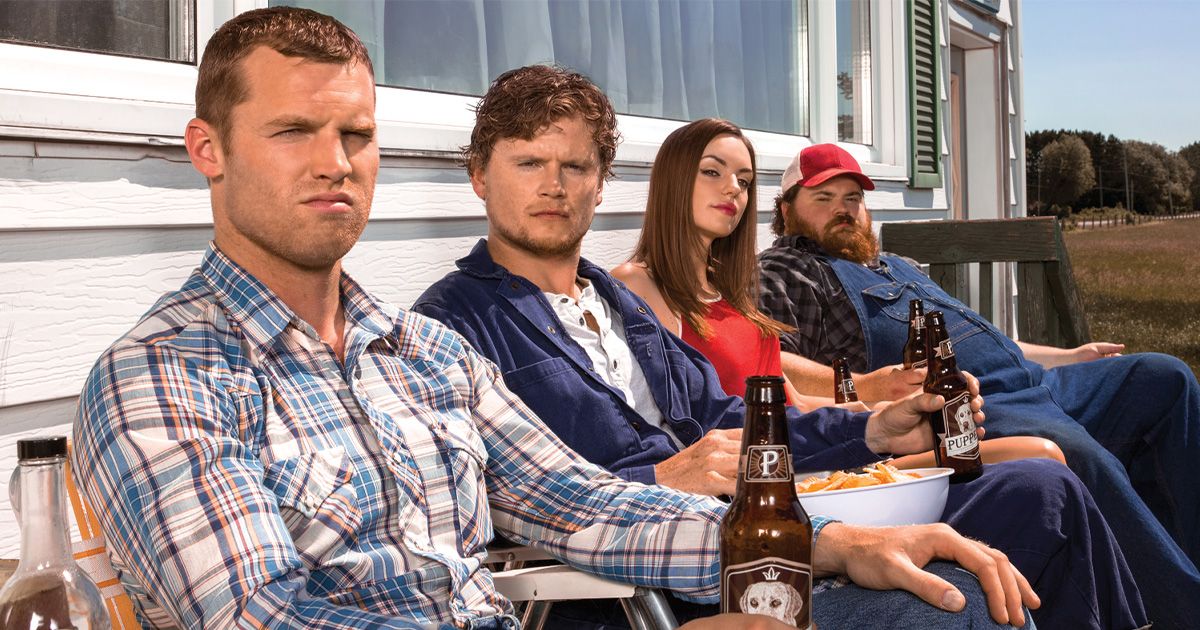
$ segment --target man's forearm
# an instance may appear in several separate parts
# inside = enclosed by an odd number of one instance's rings
[[[781,357],[782,368],[789,381],[798,392],[811,396],[826,397],[833,391],[833,372],[831,368],[801,356],[783,351]]]
[[[1014,342],[1019,346],[1026,358],[1047,367],[1053,367],[1065,363],[1064,359],[1068,351],[1064,349],[1019,341]]]

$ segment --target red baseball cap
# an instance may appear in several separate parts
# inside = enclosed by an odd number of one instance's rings
[[[866,190],[874,190],[875,186],[871,179],[863,173],[859,164],[851,154],[835,144],[819,144],[805,148],[796,155],[784,172],[781,183],[781,190],[786,191],[798,183],[804,187],[815,187],[839,175],[851,175]]]

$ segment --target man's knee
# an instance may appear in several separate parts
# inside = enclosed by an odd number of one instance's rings
[[[1196,377],[1189,365],[1174,356],[1161,353],[1140,353],[1129,356],[1136,361],[1136,368],[1139,373],[1145,373],[1153,380],[1167,386],[1173,386],[1180,390],[1197,389]]]

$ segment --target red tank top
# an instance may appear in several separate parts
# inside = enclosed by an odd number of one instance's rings
[[[766,336],[747,318],[737,311],[725,299],[709,304],[705,320],[711,328],[712,336],[704,340],[685,320],[682,325],[682,339],[703,354],[714,365],[722,387],[727,394],[741,396],[745,393],[745,378],[757,375],[782,376],[780,339],[776,336]]]

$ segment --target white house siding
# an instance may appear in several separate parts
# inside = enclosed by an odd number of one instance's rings
[[[191,167],[177,137],[159,135],[152,143],[121,139],[122,144],[89,142],[86,134],[49,129],[44,133],[0,128],[0,498],[0,558],[18,557],[19,540],[8,500],[8,480],[15,466],[15,441],[24,437],[69,433],[79,391],[92,363],[111,341],[124,333],[161,293],[177,288],[195,267],[212,233],[206,183]],[[359,244],[347,255],[346,268],[375,293],[402,306],[410,305],[428,285],[445,275],[487,229],[484,214],[464,175],[448,153],[401,154],[393,149],[383,159],[372,217]],[[618,179],[609,182],[592,230],[584,242],[584,255],[601,265],[612,266],[626,259],[638,235],[653,144],[645,141],[646,134],[625,134],[635,138],[618,152]],[[877,221],[941,219],[948,214],[946,189],[908,190],[902,163],[866,166],[879,186],[866,197]],[[798,137],[794,144],[777,136],[759,141],[760,165],[759,246],[770,244],[770,210],[787,153],[810,143]],[[876,116],[879,136],[908,137],[893,126],[908,124],[903,88],[896,87],[898,98],[889,114]],[[465,144],[468,133],[457,125],[435,128],[442,148]],[[626,130],[662,127],[645,119],[622,119]],[[903,49],[899,11],[893,13],[896,45]],[[883,69],[904,65],[885,53],[880,62]],[[19,103],[0,91],[0,110]],[[399,110],[380,110],[380,117],[396,119]],[[898,157],[908,152],[902,144],[890,150]],[[180,133],[187,115],[175,112]],[[947,82],[949,63],[944,63],[943,82]],[[381,109],[391,98],[380,97]]]
[[[15,465],[15,440],[27,436],[68,432],[79,390],[95,358],[143,314],[160,294],[178,287],[197,264],[212,232],[207,189],[180,149],[8,141],[0,146],[0,377],[0,496],[7,497],[7,481]],[[378,295],[406,307],[428,286],[454,268],[452,264],[486,233],[486,219],[463,171],[449,159],[384,157],[372,217],[360,241],[347,257],[346,268]],[[621,166],[616,180],[609,182],[592,231],[584,242],[584,256],[607,267],[626,259],[639,233],[648,173],[646,166]],[[899,181],[885,181],[867,198],[881,220],[944,217],[944,191],[912,191]],[[760,195],[760,247],[770,243],[769,213],[780,173],[763,173]],[[0,557],[16,557],[20,547],[11,510],[0,508]]]

